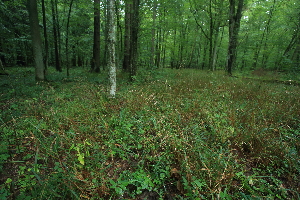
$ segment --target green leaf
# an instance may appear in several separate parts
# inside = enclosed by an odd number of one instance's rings
[[[78,155],[78,160],[80,163],[80,164],[84,165],[85,164],[84,159],[84,155],[79,153],[80,154],[76,154]]]
[[[8,184],[12,182],[12,179],[11,178],[7,178],[6,182],[4,183],[7,184]]]

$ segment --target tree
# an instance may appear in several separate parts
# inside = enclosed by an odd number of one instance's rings
[[[255,69],[258,63],[259,55],[261,54],[261,50],[263,53],[261,67],[264,68],[266,67],[266,63],[267,57],[266,53],[268,52],[267,50],[269,34],[270,34],[270,26],[274,11],[276,2],[276,0],[274,0],[272,6],[271,5],[270,10],[267,11],[268,15],[268,17],[264,24],[262,35],[261,34],[260,40],[257,41],[256,46],[256,47],[253,59],[252,69]],[[258,28],[262,29],[261,27]],[[264,49],[261,48],[265,47],[264,48]]]
[[[93,72],[99,73],[100,71],[100,0],[94,0],[94,39],[93,50],[93,54],[91,70]]]
[[[115,48],[116,37],[115,16],[115,0],[110,0],[108,4],[108,22],[109,26],[108,37],[108,54],[109,52],[108,59],[109,70],[110,88],[110,95],[113,99],[115,97],[116,89],[116,67]]]
[[[131,37],[131,26],[130,24],[132,20],[131,21],[132,15],[131,11],[132,9],[132,1],[128,0],[126,0],[125,3],[125,28],[124,45],[124,51],[123,66],[123,70],[128,71],[129,71],[130,67],[130,59]]]
[[[229,38],[228,53],[227,68],[227,72],[231,77],[232,73],[232,69],[235,67],[238,41],[238,37],[240,25],[241,18],[242,16],[242,12],[244,1],[245,0],[229,0]]]
[[[299,34],[300,28],[300,13],[299,9],[300,7],[298,3],[297,6],[298,8],[296,12],[297,13],[296,16],[297,16],[295,22],[296,28],[294,28],[298,31],[295,31],[294,36],[295,34],[295,49],[293,55],[292,53],[293,68],[296,70],[300,70],[300,32]]]
[[[8,67],[11,66],[27,66],[32,64],[32,42],[30,38],[30,30],[28,13],[28,9],[27,5],[24,0],[13,0],[15,1],[2,0],[0,3],[0,58],[2,61],[4,66]]]
[[[54,44],[55,58],[55,62],[56,70],[60,72],[62,72],[60,52],[60,39],[59,24],[58,19],[57,4],[57,0],[51,0],[52,15],[53,25],[53,30]]]
[[[155,66],[156,62],[155,64],[155,51],[156,43],[155,39],[156,40],[155,36],[156,30],[156,25],[157,9],[157,0],[154,0],[153,2],[153,6],[152,23],[153,23],[152,25],[151,38],[152,36],[151,41],[151,52],[150,63],[151,67]]]
[[[69,76],[69,70],[70,66],[69,57],[69,44],[68,46],[69,38],[69,25],[71,12],[72,8],[73,0],[71,0],[69,8],[67,20],[66,33],[66,58],[67,72],[67,76]]]
[[[45,62],[44,60],[45,65],[45,69],[49,68],[48,67],[48,66],[49,50],[47,30],[46,16],[45,1],[46,0],[42,0],[42,8],[43,24],[44,37],[45,49]]]
[[[45,72],[43,60],[42,49],[42,41],[40,33],[38,17],[37,3],[36,0],[28,0],[28,8],[30,25],[32,40],[33,51],[35,67],[35,78],[38,82],[39,81],[45,80]]]
[[[226,10],[225,1],[223,0],[213,0],[205,1],[208,3],[203,2],[199,4],[199,2],[195,0],[189,0],[191,8],[190,9],[193,14],[196,23],[204,37],[209,44],[207,48],[204,48],[205,52],[204,51],[205,56],[208,48],[209,53],[208,64],[211,70],[213,71],[216,69],[217,57],[218,47],[220,39],[219,38],[219,34],[221,29],[224,25],[227,19],[225,14]]]
[[[0,75],[8,75],[8,74],[5,70],[1,60],[0,58]]]
[[[125,3],[125,33],[124,48],[124,52],[123,69],[129,71],[129,78],[131,82],[135,79],[137,67],[137,58],[138,42],[139,22],[140,22],[139,15],[139,10],[140,0],[126,0]]]

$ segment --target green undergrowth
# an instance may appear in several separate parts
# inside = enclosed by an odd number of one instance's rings
[[[300,91],[298,86],[255,81],[250,79],[229,77],[220,72],[212,72],[192,70],[165,70],[140,71],[134,83],[128,83],[126,74],[118,73],[118,93],[116,98],[110,99],[107,95],[108,88],[106,75],[89,74],[82,69],[72,70],[73,74],[68,78],[53,71],[48,74],[48,82],[34,83],[33,70],[18,69],[8,77],[1,77],[1,119],[0,170],[0,199],[299,199],[300,164],[299,159],[300,141]]]

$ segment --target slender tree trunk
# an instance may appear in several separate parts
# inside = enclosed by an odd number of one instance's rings
[[[291,58],[293,62],[293,67],[296,71],[296,69],[299,70],[300,68],[300,35],[298,31],[297,35],[298,33],[298,37],[297,37],[295,45],[295,49],[293,53]],[[300,26],[300,16],[299,18],[299,28]]]
[[[125,1],[125,30],[124,47],[124,53],[123,66],[123,70],[128,71],[129,71],[130,67],[130,63],[131,57],[130,59],[131,53],[130,55],[131,49],[130,51],[131,45],[131,20],[132,22],[131,18],[132,12],[131,14],[132,6],[132,2],[130,1]]]
[[[204,69],[208,63],[207,62],[207,56],[208,52],[207,54],[208,48],[207,48],[209,41],[207,40],[206,39],[205,44],[203,49],[204,53],[203,51],[202,67],[202,70],[204,70]]]
[[[210,70],[214,71],[213,61],[214,47],[214,36],[213,38],[214,34],[214,19],[212,11],[212,0],[210,0],[209,3],[209,14],[210,18],[209,16],[210,21],[209,26],[210,27],[209,30],[209,64]]]
[[[167,34],[165,30],[163,30],[162,37],[162,50],[161,50],[163,55],[162,58],[162,65],[163,69],[165,67],[166,57],[166,42],[165,42],[167,39],[166,40]],[[166,9],[164,6],[163,8],[162,23],[165,23],[166,21]]]
[[[100,71],[100,0],[94,0],[94,37],[93,54],[91,71],[94,72],[99,73]]]
[[[120,62],[123,58],[120,57],[120,55],[123,55],[123,29],[121,23],[121,14],[119,14],[123,11],[120,11],[120,0],[116,0],[115,2],[116,24],[116,43],[116,66],[120,66]]]
[[[115,97],[116,89],[116,67],[115,48],[116,39],[115,22],[115,0],[110,0],[108,6],[108,20],[109,24],[108,39],[108,50],[109,54],[108,61],[109,69],[110,89],[110,97],[114,98]]]
[[[46,16],[45,5],[45,0],[42,0],[42,5],[43,21],[43,29],[44,33],[45,47],[45,61],[44,59],[45,66],[45,70],[47,70],[48,66],[49,50],[47,30]]]
[[[217,56],[218,47],[219,31],[219,25],[215,27],[217,29],[214,32],[214,40],[212,54],[211,67],[212,71],[216,70]]]
[[[59,29],[57,22],[57,15],[56,10],[57,12],[56,6],[57,6],[53,0],[51,0],[52,15],[53,25],[54,42],[55,60],[56,70],[60,72],[62,72],[61,63],[59,48],[59,44],[58,27]]]
[[[161,43],[162,45],[162,29],[160,28],[157,32],[157,38],[156,36],[157,40],[155,50],[155,65],[158,69],[160,67],[161,55],[162,49],[161,45],[162,47]]]
[[[104,45],[104,51],[102,59],[100,62],[103,67],[102,68],[104,71],[106,66],[107,68],[108,62],[108,39],[109,25],[108,18],[109,18],[108,14],[109,14],[108,8],[109,6],[110,0],[105,0],[104,7],[103,18],[105,22],[104,31],[103,30],[104,41],[105,41],[103,45]],[[116,5],[116,2],[115,3]],[[101,23],[100,24],[101,26]],[[100,57],[101,59],[101,56]]]
[[[137,70],[137,56],[138,44],[138,40],[139,22],[140,22],[139,15],[139,10],[140,0],[133,0],[132,9],[133,16],[131,26],[131,40],[130,55],[131,53],[130,60],[131,58],[130,65],[130,72],[129,77],[130,81],[136,80],[135,79],[135,78]]]
[[[300,9],[298,9],[298,24],[296,24],[297,30],[294,34],[296,35],[295,38],[295,49],[291,58],[293,62],[293,66],[294,70],[299,70],[300,68],[300,32],[299,34],[300,30],[300,11],[299,11]],[[298,8],[300,7],[298,4]]]
[[[176,42],[177,31],[176,26],[174,31],[173,38],[173,46],[171,54],[171,62],[170,64],[172,69],[175,68],[177,68],[177,59],[175,59],[175,52],[177,43]]]
[[[230,4],[229,9],[229,38],[228,53],[227,68],[227,72],[231,77],[232,73],[232,70],[235,66],[236,62],[237,50],[238,40],[238,36],[240,25],[240,21],[242,16],[242,12],[244,1],[245,0],[229,0]],[[238,3],[237,8],[236,7],[236,3]]]
[[[70,66],[69,57],[69,48],[68,44],[69,38],[69,25],[71,12],[72,8],[73,0],[71,0],[69,8],[67,21],[66,32],[66,45],[65,43],[66,47],[66,58],[67,72],[67,76],[69,76],[69,70]]]
[[[262,57],[261,66],[264,68],[266,64],[267,59],[268,57],[266,49],[267,47],[268,36],[270,31],[270,25],[272,18],[274,9],[275,9],[276,0],[274,0],[273,3],[272,7],[271,7],[268,20],[264,28],[264,30],[260,41],[257,43],[256,48],[255,54],[254,54],[252,67],[254,70],[257,66],[262,47],[264,47],[264,49],[262,51],[264,52]]]
[[[130,1],[125,1],[125,30],[124,51],[123,70],[129,71],[129,78],[131,82],[135,79],[137,67],[137,54],[138,42],[139,20],[139,8],[140,0],[134,0]]]
[[[154,0],[153,4],[154,4],[153,6],[152,21],[151,42],[151,48],[150,63],[151,66],[149,67],[152,68],[155,64],[154,59],[155,61],[155,46],[156,48],[155,40],[156,24],[157,7],[157,0]]]
[[[120,62],[123,58],[120,57],[120,55],[123,55],[123,29],[121,23],[121,21],[120,0],[118,0],[114,3],[116,3],[115,8],[116,6],[116,16],[117,36],[116,41],[117,39],[116,48],[117,49],[116,56],[116,66],[120,66]]]
[[[37,3],[36,0],[28,0],[28,5],[29,17],[31,33],[33,50],[34,59],[35,67],[35,78],[38,82],[39,81],[45,80],[45,70],[43,61],[42,48],[42,41],[41,37],[40,32],[38,17]]]
[[[58,0],[54,0],[55,2],[55,9],[56,23],[57,31],[58,45],[58,49],[60,61],[60,65],[62,66],[63,59],[61,59],[61,34],[59,19],[58,4]]]

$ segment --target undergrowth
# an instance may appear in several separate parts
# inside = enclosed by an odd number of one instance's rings
[[[108,98],[106,76],[87,73],[77,68],[69,78],[54,72],[48,74],[49,82],[35,83],[32,69],[18,69],[10,76],[1,79],[1,105],[0,184],[0,199],[299,199],[299,178],[300,91],[298,86],[264,82],[243,78],[228,77],[218,72],[212,72],[192,70],[163,70],[143,71],[136,78],[135,83],[127,83],[126,76],[119,71],[118,78],[119,84],[117,97],[113,99]]]

